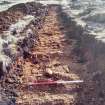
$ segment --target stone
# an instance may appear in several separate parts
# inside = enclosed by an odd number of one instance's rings
[[[34,70],[33,68],[31,71],[32,74],[35,74],[36,72],[35,68]]]
[[[66,72],[67,73],[71,72],[70,71],[68,65],[64,65],[63,68]]]
[[[54,74],[53,73],[50,68],[47,68],[45,72],[45,76],[50,77]]]
[[[7,78],[5,82],[8,83],[14,83],[14,80],[10,78],[8,78],[8,80]]]

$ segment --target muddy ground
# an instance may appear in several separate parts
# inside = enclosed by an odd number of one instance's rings
[[[76,26],[76,23],[72,21],[71,20],[67,15],[67,14],[63,12],[60,6],[54,5],[50,5],[48,9],[48,13],[45,17],[44,23],[42,24],[42,28],[37,30],[38,32],[39,39],[37,43],[31,50],[31,51],[34,56],[34,60],[30,57],[21,61],[20,58],[16,61],[13,67],[13,68],[17,67],[17,65],[21,66],[22,69],[18,72],[17,69],[12,69],[8,75],[4,76],[3,80],[1,80],[1,101],[0,105],[54,105],[105,105],[105,88],[104,90],[105,82],[105,77],[103,73],[100,69],[97,69],[94,73],[94,69],[92,72],[91,61],[94,60],[92,56],[93,56],[89,50],[88,46],[84,46],[84,35],[83,30],[80,26]],[[27,86],[30,77],[36,80],[42,79],[42,80],[46,79],[61,80],[84,80],[84,83],[80,84],[68,85],[51,85],[31,86]],[[34,26],[33,28],[32,23],[25,29],[29,28],[36,32],[36,30]],[[54,73],[50,74],[49,71]],[[24,34],[25,30],[24,31],[22,34]]]

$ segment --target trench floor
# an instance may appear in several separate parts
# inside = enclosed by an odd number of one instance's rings
[[[58,14],[55,7],[49,10],[49,12],[48,17],[47,15],[42,29],[39,30],[39,39],[40,41],[37,46],[32,49],[32,52],[35,56],[34,60],[37,62],[34,64],[32,59],[27,59],[24,61],[23,68],[23,75],[21,78],[21,84],[19,87],[19,96],[16,101],[17,105],[74,105],[75,102],[79,91],[80,89],[80,85],[78,84],[66,85],[50,85],[30,86],[26,86],[28,85],[30,80],[35,80],[42,79],[42,80],[51,78],[55,80],[79,80],[81,79],[78,74],[77,72],[80,72],[81,68],[81,65],[76,62],[76,59],[73,59],[72,50],[73,50],[73,46],[75,43],[76,42],[72,40],[67,38],[66,37],[64,33],[64,28],[59,22],[58,18]],[[52,73],[51,75],[49,74]]]

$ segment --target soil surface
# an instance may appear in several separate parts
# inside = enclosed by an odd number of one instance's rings
[[[75,41],[70,39],[67,39],[64,33],[63,34],[64,28],[59,22],[58,19],[57,7],[56,6],[49,9],[49,13],[45,20],[43,27],[38,33],[39,33],[39,39],[40,43],[34,48],[33,47],[32,52],[35,56],[34,60],[37,62],[33,63],[33,60],[28,59],[24,61],[23,69],[22,84],[27,84],[29,83],[29,79],[36,80],[40,79],[42,80],[46,79],[61,80],[80,80],[80,77],[74,72],[80,72],[82,65],[78,63],[76,63],[76,59],[73,60],[73,57],[72,50],[75,43]],[[22,105],[51,105],[69,105],[75,103],[75,99],[77,96],[77,94],[80,90],[80,86],[78,85],[73,84],[71,85],[44,85],[27,87],[27,85],[20,89],[20,94],[18,98],[17,99],[17,104]],[[49,72],[53,72],[52,76],[51,74],[50,76]],[[46,74],[47,72],[47,76]]]
[[[105,100],[104,91],[105,90],[98,87],[99,84],[98,77],[100,81],[100,78],[99,73],[93,74],[92,75],[88,72],[90,72],[87,68],[88,60],[86,56],[85,57],[86,52],[85,49],[81,48],[81,40],[82,39],[77,36],[82,34],[82,29],[78,27],[75,27],[74,23],[69,20],[69,22],[67,16],[62,11],[60,7],[61,6],[58,6],[50,5],[48,11],[48,15],[46,15],[43,23],[41,28],[37,30],[38,32],[38,40],[37,45],[34,46],[31,50],[31,56],[27,57],[27,59],[21,60],[21,58],[18,59],[15,63],[12,70],[10,72],[2,81],[1,79],[1,91],[4,96],[9,95],[9,99],[13,99],[11,103],[7,98],[3,98],[5,103],[5,99],[10,104],[0,104],[1,105],[15,105],[14,102],[17,105],[105,105]],[[29,82],[40,80],[47,80],[45,79],[60,80],[82,80],[85,82],[84,83],[68,85],[69,84],[55,85],[39,85],[29,86]],[[25,33],[26,30],[31,28],[35,33],[36,31],[35,26],[34,28],[31,22],[27,27],[22,34],[26,34]],[[21,70],[18,70],[14,68],[18,65]]]

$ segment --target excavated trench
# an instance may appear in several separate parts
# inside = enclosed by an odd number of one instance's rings
[[[35,40],[37,37],[37,42],[30,48],[29,53],[25,53],[24,60],[22,57],[18,57],[14,62],[12,66],[10,71],[1,78],[0,99],[0,105],[105,105],[105,92],[104,85],[105,87],[104,64],[104,44],[100,42],[95,40],[95,38],[90,35],[84,34],[84,30],[74,22],[67,15],[62,9],[60,5],[50,5],[46,7],[41,5],[42,6],[38,6],[43,9],[47,8],[48,12],[44,11],[45,14],[38,14],[42,16],[36,24],[35,20],[33,26],[33,21],[28,24],[26,28],[19,34],[25,36],[28,29],[31,29],[35,36]],[[51,85],[29,86],[29,81],[47,80],[45,79],[60,80],[83,80],[84,83],[68,85],[69,84],[55,85]],[[26,13],[28,16],[31,12],[35,14],[33,3],[32,4],[28,4],[30,12]],[[26,9],[20,9],[24,6],[18,6],[14,7],[17,8],[16,11],[24,11]],[[23,12],[21,12],[22,16],[23,18]]]

